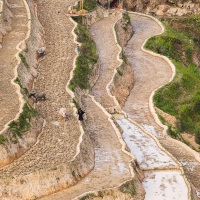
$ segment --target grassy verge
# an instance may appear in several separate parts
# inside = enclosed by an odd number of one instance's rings
[[[200,75],[200,71],[199,67],[195,63],[193,57],[194,52],[200,52],[200,17],[193,16],[188,18],[165,18],[161,19],[166,27],[166,30],[164,34],[152,38],[147,42],[146,47],[147,48],[161,54],[166,56],[171,59],[174,64],[176,68],[176,75],[173,81],[157,91],[154,97],[154,102],[157,107],[170,114],[177,118],[176,131],[174,132],[185,132],[196,135],[196,142],[200,143]],[[169,131],[173,135],[174,135],[173,131]]]
[[[95,10],[97,6],[97,2],[94,0],[86,0],[88,1],[84,1],[84,5],[83,8],[89,12],[91,12]],[[80,10],[80,0],[77,5],[72,8],[79,10]]]
[[[134,180],[130,180],[132,181],[129,181],[120,186],[119,189],[122,193],[127,193],[131,195],[133,198],[136,194],[136,192],[134,184]]]
[[[18,77],[15,79],[15,83],[16,83],[20,86],[21,90],[22,93],[28,95],[29,93],[28,89],[27,88],[22,86],[20,79]]]
[[[77,29],[76,27],[75,32],[76,33],[78,37],[77,40],[80,44],[81,42],[81,51],[76,61],[76,68],[75,68],[72,80],[70,82],[69,88],[74,91],[76,87],[79,87],[81,89],[90,89],[89,78],[93,70],[93,67],[96,62],[97,64],[98,56],[96,48],[96,45],[91,37],[88,29],[86,25],[82,25],[81,22],[81,17],[77,17],[73,19],[78,23]]]
[[[20,114],[19,118],[15,121],[13,121],[9,124],[10,130],[13,136],[13,142],[17,142],[17,137],[22,137],[22,134],[28,131],[30,127],[30,122],[31,118],[36,116],[38,114],[36,110],[31,107],[28,103],[26,103],[23,108],[23,112]]]
[[[19,56],[23,64],[27,67],[28,67],[28,63],[27,63],[26,59],[22,53],[19,53]]]
[[[1,135],[0,136],[0,144],[4,144],[7,140],[5,136]]]

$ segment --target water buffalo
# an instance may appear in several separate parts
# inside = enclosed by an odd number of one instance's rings
[[[28,97],[31,98],[33,98],[35,102],[39,101],[43,101],[46,100],[46,96],[45,92],[31,92]]]

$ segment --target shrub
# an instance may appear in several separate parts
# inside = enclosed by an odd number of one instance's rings
[[[199,132],[195,134],[195,142],[198,144],[200,144],[200,132]]]
[[[127,23],[131,23],[131,20],[129,15],[128,12],[124,12],[122,15],[123,19],[127,21],[129,22]]]
[[[168,127],[167,134],[171,136],[171,137],[176,139],[179,138],[179,134],[178,129],[175,128],[170,125]]]
[[[129,181],[120,186],[119,189],[122,193],[127,193],[131,195],[133,198],[135,196],[136,192],[134,184],[134,180],[130,180],[132,181]]]
[[[28,63],[27,63],[26,59],[23,54],[19,53],[19,56],[23,64],[27,67],[28,67]]]
[[[0,135],[0,144],[2,144],[8,140],[2,135]]]
[[[86,0],[88,1],[84,1],[84,7],[83,8],[89,12],[91,12],[96,9],[97,5],[97,2],[94,0]],[[77,5],[78,6],[74,6],[74,9],[80,10],[80,0]]]
[[[9,125],[10,129],[12,133],[15,137],[17,136],[22,137],[22,134],[27,131],[29,130],[30,126],[30,124],[29,123],[31,118],[37,115],[37,111],[32,108],[31,107],[31,106],[26,103],[23,108],[23,110],[19,117],[16,121],[12,121]]]

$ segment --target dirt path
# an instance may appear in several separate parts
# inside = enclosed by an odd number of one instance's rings
[[[108,84],[111,80],[114,72],[114,69],[118,67],[120,63],[116,58],[116,54],[114,53],[120,51],[116,44],[113,34],[113,32],[112,28],[117,19],[121,18],[120,17],[119,13],[114,13],[111,17],[100,20],[96,23],[95,23],[90,27],[90,31],[93,36],[94,39],[97,46],[97,48],[100,60],[101,66],[99,73],[99,77],[92,91],[93,95],[94,95],[96,100],[105,108],[107,108],[115,106],[113,99],[109,96],[106,90],[106,88]]]
[[[0,106],[1,110],[0,115],[0,132],[4,127],[4,125],[14,118],[17,114],[19,110],[19,100],[18,96],[16,92],[16,87],[10,82],[14,77],[14,69],[17,64],[17,59],[16,61],[15,54],[19,51],[15,48],[21,41],[25,39],[28,31],[27,22],[28,24],[27,12],[23,0],[10,0],[7,2],[11,5],[10,10],[13,14],[12,23],[12,28],[10,32],[6,34],[3,38],[3,46],[0,50]]]
[[[170,80],[172,72],[170,66],[162,59],[148,54],[141,51],[140,47],[145,40],[152,35],[160,33],[160,27],[150,18],[138,15],[132,14],[131,17],[132,24],[135,31],[133,38],[129,41],[126,50],[126,54],[134,69],[136,82],[134,87],[125,105],[124,109],[127,113],[129,117],[145,128],[148,132],[157,137],[161,139],[160,142],[183,166],[184,171],[188,179],[193,185],[196,189],[196,193],[199,194],[200,188],[200,164],[194,157],[191,153],[187,151],[184,147],[179,145],[171,139],[162,139],[161,133],[162,129],[156,124],[152,115],[150,112],[148,103],[149,101],[149,97],[153,90]]]

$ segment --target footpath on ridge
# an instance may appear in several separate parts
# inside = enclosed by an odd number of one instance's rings
[[[1,93],[0,100],[0,106],[1,110],[0,115],[0,131],[5,127],[3,126],[11,120],[14,119],[17,114],[19,110],[20,104],[18,95],[16,92],[16,88],[12,83],[11,85],[11,80],[15,77],[14,70],[18,62],[15,56],[18,51],[16,47],[19,43],[25,39],[28,31],[28,25],[27,27],[28,20],[26,8],[24,4],[23,0],[9,0],[8,2],[10,6],[10,10],[13,16],[12,19],[11,30],[3,37],[3,41],[2,48],[0,48],[0,95]]]

